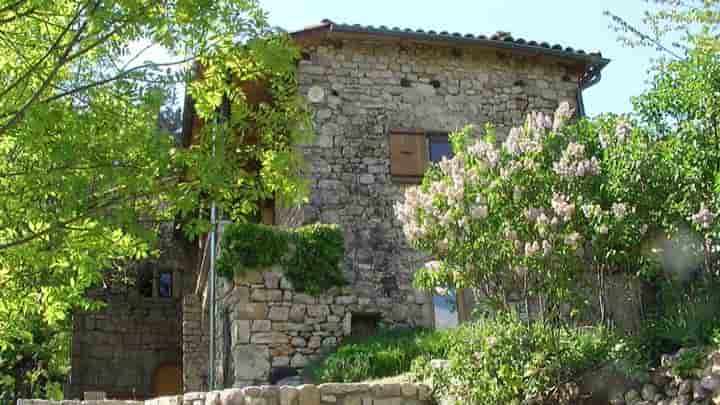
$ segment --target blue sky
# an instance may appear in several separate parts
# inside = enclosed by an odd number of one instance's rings
[[[613,62],[604,70],[602,82],[585,92],[586,110],[591,115],[606,112],[621,113],[631,111],[630,97],[639,94],[647,87],[648,69],[651,65],[651,59],[658,56],[653,50],[627,48],[617,41],[618,34],[611,29],[609,18],[603,15],[603,10],[609,10],[631,22],[640,23],[643,12],[653,5],[642,0],[495,0],[491,1],[483,0],[366,0],[362,1],[320,0],[261,0],[261,5],[269,14],[271,23],[289,30],[299,29],[327,18],[340,22],[431,29],[442,31],[482,34],[490,34],[499,30],[510,31],[513,36],[550,42],[587,50],[599,50]]]

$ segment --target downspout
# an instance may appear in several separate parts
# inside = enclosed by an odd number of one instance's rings
[[[216,379],[215,371],[216,339],[215,331],[216,327],[215,323],[216,303],[216,271],[215,271],[217,251],[217,209],[215,199],[211,203],[211,208],[210,219],[211,223],[210,244],[209,271],[208,289],[209,303],[209,363],[208,384],[211,391],[215,389]],[[224,96],[220,111],[220,116],[218,120],[220,124],[219,129],[224,132],[225,126],[229,121],[230,109],[229,100]],[[212,153],[214,158],[216,153],[216,131],[213,131],[212,146]],[[224,136],[221,136],[223,141],[224,145]]]
[[[602,77],[601,72],[601,67],[593,65],[588,67],[581,77],[579,83],[576,99],[577,108],[579,117],[586,117],[586,113],[585,109],[583,96],[582,92],[599,83]]]

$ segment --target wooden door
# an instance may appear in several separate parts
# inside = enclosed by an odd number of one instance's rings
[[[152,389],[155,397],[182,394],[182,373],[180,367],[174,364],[166,364],[158,367],[153,374]]]

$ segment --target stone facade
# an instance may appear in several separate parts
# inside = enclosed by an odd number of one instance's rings
[[[154,372],[161,366],[181,366],[179,302],[175,298],[158,298],[130,297],[118,294],[98,297],[106,304],[105,308],[96,312],[75,314],[73,328],[71,382],[68,394],[70,398],[80,398],[85,391],[104,391],[111,398],[146,398],[154,395],[152,384]]]
[[[495,123],[500,135],[524,121],[527,113],[534,110],[550,113],[564,100],[574,106],[579,86],[569,67],[542,59],[503,54],[479,49],[466,49],[460,54],[452,47],[405,43],[401,45],[384,41],[348,40],[332,44],[307,46],[298,70],[303,95],[312,91],[320,95],[311,104],[314,109],[317,138],[314,144],[304,148],[305,158],[310,164],[311,201],[302,211],[303,223],[319,222],[340,224],[345,232],[347,254],[343,264],[345,274],[357,296],[369,299],[386,320],[412,326],[430,324],[432,313],[409,312],[406,305],[414,302],[415,294],[411,286],[414,271],[425,263],[424,257],[406,244],[394,207],[402,198],[407,185],[393,180],[390,170],[389,131],[394,128],[413,128],[428,131],[450,132],[470,124],[478,128],[489,122]]]
[[[250,272],[233,280],[221,280],[218,284],[218,313],[217,344],[217,378],[227,387],[239,387],[266,382],[275,379],[272,374],[287,373],[289,368],[299,371],[322,353],[332,349],[346,336],[351,334],[353,327],[353,315],[379,314],[377,306],[371,303],[371,299],[358,297],[352,288],[336,288],[318,297],[296,292],[278,267],[267,271]],[[407,300],[404,304],[416,318],[431,318],[433,307],[427,294],[416,291],[411,303]]]

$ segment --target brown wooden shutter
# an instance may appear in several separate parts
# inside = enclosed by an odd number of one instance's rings
[[[391,175],[397,180],[403,182],[419,182],[427,166],[428,162],[427,138],[424,131],[400,129],[395,129],[390,131],[389,135],[391,168]]]

